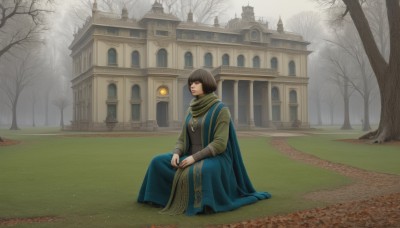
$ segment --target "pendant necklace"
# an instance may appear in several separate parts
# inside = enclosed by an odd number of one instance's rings
[[[197,118],[193,117],[192,118],[190,125],[192,132],[195,132],[197,128],[198,124],[198,122]]]

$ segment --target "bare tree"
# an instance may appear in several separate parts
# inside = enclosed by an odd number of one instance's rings
[[[326,36],[322,22],[322,18],[318,12],[310,11],[303,11],[293,16],[287,21],[286,26],[289,30],[302,35],[303,39],[310,42],[309,49],[314,50],[318,49],[321,44],[323,44],[323,38]]]
[[[97,5],[98,9],[107,12],[118,14],[122,12],[123,7],[126,7],[130,15],[136,19],[142,17],[150,8],[151,1],[145,0],[132,0],[128,1],[124,0],[96,0]],[[71,10],[72,14],[71,17],[75,23],[76,26],[80,26],[91,14],[93,6],[93,0],[83,0],[76,3],[71,6]]]
[[[35,71],[35,67],[33,61],[32,62],[33,57],[29,54],[24,53],[21,58],[17,58],[7,64],[7,69],[3,69],[5,68],[4,64],[2,71],[4,72],[2,80],[0,87],[3,90],[7,97],[8,101],[7,105],[9,106],[12,111],[12,122],[10,130],[19,130],[17,122],[17,108],[19,99],[22,93],[27,86],[31,84],[38,75]]]
[[[69,99],[65,96],[61,96],[53,100],[53,105],[55,105],[59,110],[61,115],[60,118],[60,125],[61,129],[64,129],[64,109],[68,106],[70,102]]]
[[[42,32],[45,28],[45,24],[43,19],[45,14],[51,12],[46,5],[53,2],[50,0],[7,0],[0,2],[0,58],[14,47],[21,47],[25,44],[39,40],[38,39],[38,34]]]
[[[322,99],[326,102],[324,102],[328,107],[330,119],[330,125],[334,125],[334,113],[337,101],[337,92],[330,89],[325,88],[324,98]]]
[[[376,143],[380,143],[392,140],[400,140],[400,91],[397,89],[400,88],[400,66],[399,62],[400,58],[400,9],[399,0],[385,0],[389,31],[389,40],[390,44],[389,53],[389,58],[387,61],[379,49],[366,15],[365,9],[363,9],[362,4],[366,0],[319,0],[325,3],[331,4],[332,7],[337,7],[339,3],[345,6],[342,12],[342,18],[349,14],[355,25],[362,41],[366,53],[377,80],[380,92],[381,104],[381,112],[380,121],[378,129],[362,136],[361,139],[371,139]]]
[[[321,125],[323,124],[322,117],[322,109],[323,95],[326,88],[327,82],[325,78],[323,76],[326,70],[321,67],[320,68],[321,62],[321,61],[317,62],[317,61],[314,57],[310,58],[309,71],[308,73],[310,78],[309,85],[310,96],[309,97],[310,103],[310,107],[315,106],[317,117],[317,125]],[[310,60],[314,58],[316,60]]]
[[[330,67],[328,68],[330,73],[331,79],[337,86],[343,99],[344,105],[344,121],[341,129],[346,130],[352,129],[350,122],[350,98],[353,94],[354,90],[350,82],[351,81],[350,76],[350,67],[348,63],[348,59],[341,51],[334,47],[328,47],[325,54],[325,58],[329,63]]]
[[[383,56],[387,61],[389,58],[389,31],[387,15],[386,10],[385,3],[384,1],[368,0],[365,8],[366,16],[369,22],[373,34],[377,43],[379,49]]]
[[[371,130],[369,114],[370,110],[369,106],[371,102],[371,95],[373,91],[376,87],[376,81],[367,59],[366,55],[358,35],[352,25],[348,24],[344,28],[344,32],[341,34],[336,33],[336,37],[337,41],[331,41],[347,54],[351,57],[358,67],[359,74],[360,76],[349,80],[354,89],[362,96],[363,100],[364,110],[363,109],[364,115],[362,121],[362,130],[365,131]]]

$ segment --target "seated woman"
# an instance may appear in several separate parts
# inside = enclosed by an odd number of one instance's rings
[[[188,80],[188,87],[194,98],[191,102],[189,110],[175,148],[174,152],[156,156],[150,163],[138,196],[138,202],[154,204],[164,207],[160,212],[167,214],[181,214],[194,215],[199,213],[218,212],[233,210],[242,206],[253,203],[259,200],[270,198],[270,194],[266,192],[256,192],[251,183],[243,163],[235,131],[228,108],[220,101],[214,93],[217,87],[214,77],[207,70],[197,69],[192,72]]]

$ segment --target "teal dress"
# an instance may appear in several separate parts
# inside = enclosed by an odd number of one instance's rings
[[[259,200],[271,198],[271,195],[267,192],[258,192],[254,189],[245,169],[238,144],[236,133],[231,119],[229,117],[229,134],[225,150],[221,153],[203,159],[184,169],[177,169],[171,166],[172,153],[171,152],[154,157],[149,166],[140,190],[138,198],[138,203],[147,203],[159,205],[165,208],[160,213],[171,214],[180,214],[193,215],[204,212],[206,208],[216,212],[221,212],[233,210],[245,205],[257,202]],[[222,102],[218,101],[213,104],[202,118],[201,140],[203,149],[213,141],[219,114],[223,109],[227,109]],[[182,160],[191,154],[190,144],[189,123],[193,115],[189,113],[184,124],[183,131],[185,139],[183,156],[179,157]]]

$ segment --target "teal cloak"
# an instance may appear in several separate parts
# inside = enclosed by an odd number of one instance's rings
[[[210,208],[215,212],[220,212],[233,210],[245,205],[257,202],[259,200],[271,198],[271,195],[267,192],[256,192],[249,178],[242,160],[241,154],[232,120],[230,120],[229,127],[229,134],[227,146],[225,152],[213,157],[209,157],[197,162],[183,170],[171,167],[172,152],[155,156],[149,166],[139,193],[138,200],[139,203],[150,203],[165,207],[163,211],[168,214],[176,214],[184,212],[188,215],[193,215],[204,212],[205,207]],[[214,132],[219,112],[226,106],[221,102],[216,102],[204,116],[204,128],[202,132],[203,147],[206,147],[214,139]],[[184,128],[187,132],[187,125],[192,116],[189,113],[186,119]],[[185,144],[187,152],[189,148],[188,143]],[[182,160],[188,155],[184,155],[179,159]],[[186,142],[189,142],[187,137]]]

